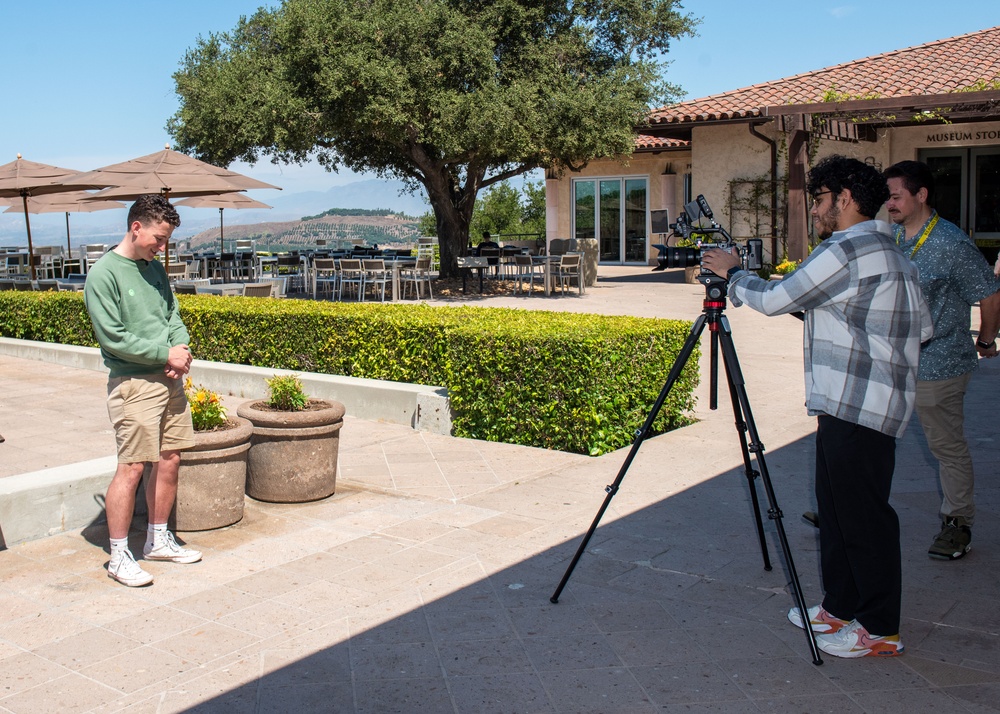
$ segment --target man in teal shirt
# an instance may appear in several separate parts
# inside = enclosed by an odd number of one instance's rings
[[[962,557],[971,549],[971,528],[975,518],[973,465],[964,433],[964,394],[980,356],[990,358],[997,355],[996,338],[1000,323],[1000,285],[982,254],[960,228],[939,216],[931,206],[934,184],[931,168],[920,161],[901,161],[884,171],[890,194],[886,207],[894,225],[897,244],[918,267],[922,292],[929,306],[934,326],[934,337],[921,347],[918,376],[916,410],[931,452],[938,460],[943,500],[940,512],[942,526],[928,552],[932,558],[954,560]],[[970,308],[979,301],[981,322],[977,341],[970,335]]]
[[[202,558],[200,552],[179,546],[166,525],[176,497],[180,452],[193,445],[193,426],[182,383],[192,361],[187,335],[164,268],[154,257],[165,248],[180,219],[174,207],[161,195],[145,195],[138,198],[128,213],[128,231],[118,246],[100,259],[88,272],[84,297],[105,364],[109,367],[108,410],[115,429],[118,452],[118,467],[106,495],[106,510],[111,547],[108,576],[130,587],[149,585],[154,578],[137,564],[126,543],[135,505],[135,494],[147,463],[153,463],[146,490],[149,519],[144,559],[193,564]]]

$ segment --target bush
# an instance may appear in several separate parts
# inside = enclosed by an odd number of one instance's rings
[[[297,375],[280,376],[276,375],[266,381],[269,391],[269,398],[266,404],[273,409],[284,411],[300,411],[304,410],[309,400]]]
[[[432,307],[425,305],[327,303],[295,300],[257,300],[179,295],[181,315],[190,332],[192,351],[201,359],[265,367],[441,386],[450,390],[455,435],[597,455],[628,445],[643,422],[689,332],[690,322],[476,307]],[[40,293],[0,291],[0,336],[96,347],[96,342],[79,293]],[[696,351],[676,382],[652,429],[659,433],[688,423],[698,376]]]
[[[458,325],[451,331],[448,387],[454,414],[453,422],[456,436],[524,444],[593,455],[598,455],[631,444],[635,428],[642,425],[664,382],[669,369],[689,333],[690,322],[511,310],[490,310],[479,319]],[[686,414],[693,406],[692,392],[698,381],[697,355],[686,365],[652,427],[658,433],[691,423]]]

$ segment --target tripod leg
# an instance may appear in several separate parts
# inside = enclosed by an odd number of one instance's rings
[[[725,368],[737,433],[740,442],[744,465],[744,472],[748,484],[754,516],[754,520],[765,571],[771,571],[772,567],[767,547],[755,481],[759,475],[758,471],[754,469],[750,454],[762,452],[764,446],[756,441],[749,445],[746,437],[747,425],[744,419],[739,397],[736,387],[736,380],[730,372],[729,363],[725,360]],[[712,335],[713,339],[719,339],[720,331],[715,331]],[[738,379],[742,384],[742,374]]]
[[[617,492],[626,473],[645,438],[647,437],[658,414],[669,393],[698,343],[706,323],[706,317],[703,313],[695,322],[670,371],[667,379],[658,397],[648,415],[641,429],[637,431],[631,448],[613,483],[605,488],[607,495],[550,600],[553,603],[557,603],[560,595],[599,524],[612,499]]]
[[[778,505],[764,457],[764,448],[760,441],[751,410],[743,378],[727,318],[721,315],[720,320],[721,325],[720,338],[724,362],[732,390],[737,395],[740,407],[745,418],[748,432],[759,469],[761,479],[769,503],[768,518],[774,521],[780,544],[791,580],[794,600],[800,612],[804,614],[808,611],[783,525],[783,515]],[[811,627],[804,627],[806,637],[815,665],[821,665],[822,661]]]

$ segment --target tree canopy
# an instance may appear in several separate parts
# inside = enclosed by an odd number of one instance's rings
[[[579,167],[596,158],[632,153],[635,132],[651,106],[665,102],[676,89],[662,80],[662,58],[672,39],[691,32],[696,23],[675,0],[285,0],[279,8],[259,10],[231,31],[202,38],[187,53],[174,77],[182,107],[167,125],[180,149],[222,165],[238,159],[254,162],[267,155],[277,162],[303,162],[315,156],[323,166],[402,178],[412,189],[424,188],[435,214],[445,274],[454,270],[455,258],[465,252],[475,198],[481,189],[538,167],[557,171]]]

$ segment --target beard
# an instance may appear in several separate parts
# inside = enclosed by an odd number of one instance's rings
[[[814,219],[814,227],[820,241],[827,239],[837,230],[840,214],[839,208],[836,204],[832,204],[829,210]]]

